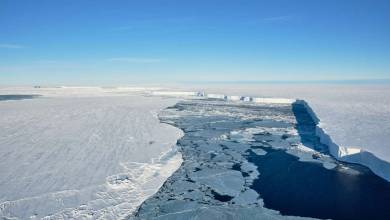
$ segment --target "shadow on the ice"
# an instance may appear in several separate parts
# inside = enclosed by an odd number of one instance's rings
[[[0,95],[0,101],[13,100],[18,100],[31,99],[39,97],[41,95],[15,95],[11,94],[9,95]]]
[[[311,148],[322,153],[328,153],[328,147],[325,145],[321,143],[319,138],[316,134],[316,123],[312,117],[307,110],[304,104],[300,102],[297,101],[292,104],[292,110],[297,122],[296,127],[296,128],[301,139],[301,143],[307,147]]]
[[[310,148],[322,153],[333,156],[334,155],[339,155],[339,149],[337,145],[332,142],[331,138],[320,129],[324,138],[328,140],[331,145],[334,145],[333,150],[334,152],[330,152],[329,146],[322,144],[318,135],[316,126],[319,120],[315,115],[311,115],[308,111],[312,111],[306,102],[300,100],[292,103],[292,110],[297,121],[296,128],[301,139],[302,144]],[[373,169],[374,173],[384,179],[389,178],[390,170],[390,163],[377,157],[377,156],[370,152],[362,150],[358,150],[356,153],[352,153],[337,157],[338,160],[350,163],[362,164]]]

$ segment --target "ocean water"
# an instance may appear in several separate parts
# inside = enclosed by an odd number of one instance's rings
[[[159,192],[144,202],[134,218],[156,217],[156,219],[163,219],[168,216],[172,218],[197,218],[201,219],[217,217],[224,218],[260,218],[264,217],[291,218],[287,216],[341,219],[390,219],[390,213],[387,208],[390,203],[390,184],[363,166],[339,162],[330,157],[315,135],[313,123],[306,113],[300,107],[287,104],[248,104],[209,99],[180,102],[163,112],[159,117],[163,122],[173,125],[183,130],[185,135],[177,142],[184,160],[182,165],[166,182]]]
[[[0,95],[0,101],[12,100],[16,100],[31,99],[38,97],[40,96],[38,95]]]

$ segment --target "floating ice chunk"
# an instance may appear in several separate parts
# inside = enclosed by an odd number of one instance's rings
[[[255,191],[251,189],[244,190],[246,191],[240,193],[237,197],[235,197],[232,201],[239,205],[245,205],[247,206],[248,204],[261,203],[261,204],[263,203],[262,199],[261,199],[259,194]]]
[[[327,162],[327,161],[323,163],[323,167],[327,169],[333,169],[338,166],[336,165],[338,164],[331,162]]]
[[[298,149],[305,152],[312,153],[316,152],[316,151],[300,143],[301,144],[299,144],[296,146],[297,148]]]
[[[240,193],[244,184],[244,180],[242,176],[241,172],[230,170],[229,171],[223,170],[209,169],[207,168],[197,172],[192,175],[193,180],[206,185],[210,187],[218,193],[223,195],[227,195],[235,197]]]
[[[265,150],[261,149],[252,149],[253,152],[258,155],[262,156],[267,154],[267,152]]]
[[[253,101],[253,98],[251,97],[242,97],[242,101],[251,102]]]
[[[227,100],[234,101],[238,101],[243,100],[243,97],[241,96],[227,96]]]
[[[222,99],[227,99],[227,96],[222,94],[207,94],[206,96],[207,98]]]

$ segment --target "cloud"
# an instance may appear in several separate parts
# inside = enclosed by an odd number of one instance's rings
[[[136,63],[158,63],[162,61],[161,59],[153,58],[145,58],[127,57],[118,57],[116,58],[111,58],[107,59],[107,61],[114,62],[119,62]]]
[[[16,44],[0,44],[0,48],[13,49],[19,49],[24,48],[24,46]]]

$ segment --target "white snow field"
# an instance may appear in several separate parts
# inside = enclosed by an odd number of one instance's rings
[[[183,89],[191,89],[195,91],[201,90],[208,94],[212,94],[213,97],[229,97],[239,95],[243,97],[280,98],[279,100],[288,102],[288,99],[302,99],[306,101],[313,111],[319,120],[317,132],[321,139],[325,144],[329,145],[332,155],[341,160],[362,164],[370,168],[373,172],[390,182],[390,84],[287,84],[283,83],[279,84],[228,84],[210,84],[188,85]]]
[[[176,98],[145,97],[143,88],[87,88],[45,88],[37,89],[15,88],[0,88],[0,95],[9,94],[40,94],[44,96],[32,99],[0,101],[0,218],[35,219],[67,219],[71,218],[84,219],[121,219],[132,213],[144,200],[155,193],[169,176],[179,167],[182,161],[181,154],[175,151],[175,142],[183,135],[180,129],[159,122],[157,115],[160,110],[176,103]]]
[[[15,100],[0,100],[0,218],[11,218],[26,219],[30,218],[59,219],[77,218],[88,219],[123,219],[132,214],[141,203],[156,192],[164,182],[180,165],[182,161],[181,154],[176,151],[175,142],[183,135],[181,130],[165,124],[161,124],[157,116],[161,109],[174,105],[178,100],[200,96],[238,101],[245,101],[267,103],[293,103],[297,99],[304,99],[319,120],[318,131],[324,142],[331,140],[330,147],[338,148],[339,158],[366,165],[383,178],[390,180],[389,162],[390,158],[390,85],[320,85],[280,84],[236,85],[228,84],[212,85],[208,84],[164,87],[69,87],[47,88],[6,87],[0,88],[0,95],[31,94],[42,96],[31,99]],[[372,152],[368,156],[363,152]]]

